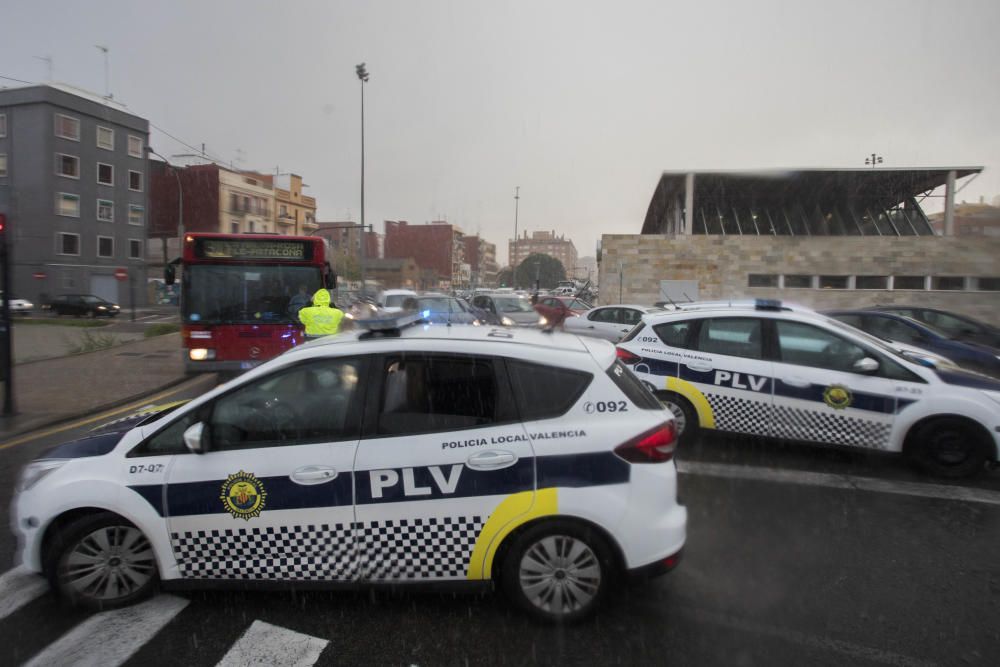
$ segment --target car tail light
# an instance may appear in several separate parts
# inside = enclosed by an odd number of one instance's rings
[[[616,357],[623,363],[629,365],[634,364],[641,361],[642,357],[620,347],[616,347]]]
[[[672,459],[676,444],[676,436],[673,422],[668,422],[658,427],[644,433],[616,447],[614,451],[620,458],[633,463],[651,463],[668,461]]]

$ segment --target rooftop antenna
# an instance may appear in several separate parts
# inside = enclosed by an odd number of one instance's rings
[[[104,59],[105,86],[106,92],[106,96],[109,100],[113,97],[110,90],[109,58],[109,49],[107,46],[99,45],[95,45],[95,48],[99,49],[103,53]]]
[[[33,56],[34,58],[42,61],[46,63],[47,69],[47,81],[51,83],[53,80],[53,58],[49,55],[44,56]]]

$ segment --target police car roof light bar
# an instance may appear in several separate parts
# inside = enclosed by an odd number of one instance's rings
[[[402,329],[422,321],[425,317],[420,313],[409,313],[402,315],[396,315],[389,317],[380,317],[354,320],[357,327],[366,331],[358,338],[363,339],[375,337],[398,337]]]
[[[784,309],[781,301],[776,299],[759,299],[755,299],[754,306],[757,310],[764,310],[779,311]]]

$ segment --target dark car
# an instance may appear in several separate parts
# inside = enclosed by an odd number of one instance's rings
[[[1000,378],[1000,359],[993,349],[973,342],[953,339],[944,332],[900,314],[865,310],[838,310],[825,312],[826,315],[880,338],[926,349],[950,360],[961,367],[981,373]]]
[[[96,317],[100,316],[115,317],[120,311],[120,306],[95,295],[61,295],[54,298],[49,305],[49,309],[57,315],[72,315],[78,317]]]
[[[515,294],[499,293],[501,294],[480,294],[473,297],[472,302],[473,306],[487,312],[491,316],[490,323],[508,326],[537,326],[540,317],[533,307],[529,299]]]
[[[1000,328],[991,325],[969,317],[952,312],[931,308],[907,306],[877,306],[868,310],[892,313],[909,317],[932,327],[946,334],[952,338],[981,344],[1000,350]]]
[[[576,297],[546,296],[539,299],[534,308],[545,320],[542,326],[560,327],[567,317],[573,317],[578,316],[587,311],[591,310],[592,305]]]
[[[461,299],[445,295],[429,294],[416,297],[416,308],[428,322],[434,323],[459,324],[472,324],[479,323],[479,319]],[[405,308],[410,304],[403,304]]]

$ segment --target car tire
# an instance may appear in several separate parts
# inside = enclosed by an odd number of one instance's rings
[[[695,441],[700,433],[700,424],[696,410],[686,398],[674,392],[657,392],[656,396],[663,406],[673,414],[677,441],[678,445],[686,445]]]
[[[132,604],[151,595],[157,587],[159,578],[153,546],[137,527],[122,517],[109,513],[101,513],[80,518],[59,529],[48,548],[45,571],[54,590],[74,605],[94,610],[112,609]]]
[[[936,476],[947,478],[971,477],[981,473],[988,458],[988,443],[981,433],[965,419],[951,417],[944,417],[924,423],[912,434],[913,444],[908,453],[919,467]]]
[[[533,617],[548,623],[563,624],[581,621],[594,613],[607,595],[617,574],[614,555],[606,540],[597,530],[576,522],[564,520],[553,520],[533,525],[514,537],[514,541],[506,551],[500,572],[500,583],[507,597]]]

